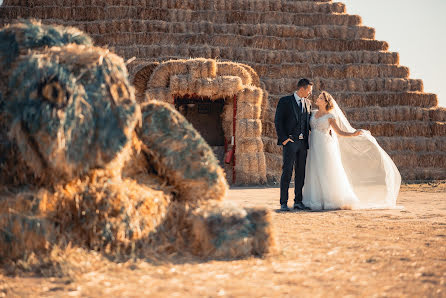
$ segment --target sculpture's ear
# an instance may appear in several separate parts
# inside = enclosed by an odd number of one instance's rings
[[[65,45],[72,44],[91,46],[93,45],[93,41],[90,36],[76,28],[72,27],[65,27],[54,25],[45,25],[36,20],[19,20],[0,29],[0,67],[7,69],[18,57],[22,53],[26,53],[26,50],[34,50],[48,48],[55,46],[61,47]]]

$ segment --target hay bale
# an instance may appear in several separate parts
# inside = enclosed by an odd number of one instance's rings
[[[260,106],[262,105],[263,93],[262,89],[261,89],[257,87],[250,86],[248,86],[244,88],[237,94],[237,102],[240,103],[249,103],[253,105],[261,107]]]
[[[164,62],[154,70],[150,78],[148,85],[149,88],[165,88],[169,87],[170,81],[170,77],[174,75],[185,74],[189,71],[185,60],[170,60],[165,62]]]
[[[219,165],[211,149],[189,122],[179,113],[166,103],[152,101],[142,105],[143,117],[142,127],[138,134],[145,146],[143,150],[151,157],[157,172],[175,186],[178,192],[178,199],[189,201],[202,201],[212,199],[222,199],[225,195],[227,187],[223,171]]]
[[[215,78],[217,74],[217,64],[215,60],[213,59],[198,58],[194,59],[189,59],[186,63],[188,68],[188,72],[192,79],[211,78]]]
[[[270,121],[264,121],[262,124],[262,135],[271,138],[275,138],[277,141],[277,135],[274,122]]]
[[[249,103],[245,103],[243,102],[237,104],[237,117],[241,119],[261,119],[261,107],[258,105],[253,105]]]
[[[236,76],[240,78],[242,82],[243,85],[251,85],[252,83],[252,77],[248,70],[241,64],[232,62],[218,62],[217,65],[217,75],[220,76]]]
[[[240,185],[259,184],[266,184],[266,163],[265,156],[263,152],[245,153],[240,150],[236,146],[236,156],[237,156],[235,168],[236,174],[236,184]]]
[[[261,137],[262,131],[262,125],[261,120],[257,119],[237,119],[236,124],[236,131],[237,135],[241,136],[260,137]]]
[[[236,143],[237,153],[246,153],[259,152],[263,152],[264,148],[262,138],[256,137],[258,138],[252,138],[248,136],[243,136],[242,134],[242,136],[236,139]]]
[[[265,152],[265,156],[266,164],[268,171],[279,172],[281,173],[282,169],[282,154],[277,154],[269,153]]]
[[[278,155],[281,155],[282,153],[282,146],[277,145],[277,139],[266,136],[262,136],[262,141],[264,146],[264,150],[266,153],[270,153]]]
[[[210,201],[204,205],[196,205],[189,202],[173,202],[170,207],[164,223],[143,243],[149,254],[153,254],[152,250],[158,253],[190,254],[201,257],[224,258],[239,258],[253,255],[262,256],[276,252],[275,240],[271,220],[271,216],[268,211],[259,209],[241,209],[231,204]]]
[[[434,121],[446,121],[446,108],[444,107],[439,107],[439,106],[429,110],[430,119]]]
[[[187,75],[175,75],[171,77],[170,88],[170,93],[181,96],[195,94],[212,99],[217,99],[232,96],[242,89],[242,82],[240,78],[235,76],[219,76],[214,79],[208,78],[201,78],[197,79]]]
[[[43,218],[27,215],[7,213],[2,213],[0,216],[0,257],[5,260],[8,259],[17,259],[31,252],[41,253],[47,251],[55,240],[56,228],[54,224]]]
[[[157,62],[147,62],[143,63],[139,63],[135,70],[131,71],[129,69],[130,75],[129,80],[132,82],[135,88],[135,97],[137,102],[141,103],[145,98],[145,93],[150,76],[154,70],[160,64]]]
[[[258,75],[254,69],[250,66],[246,64],[239,64],[248,71],[251,77],[251,82],[250,84],[257,87],[261,87],[260,84],[260,80]],[[253,61],[253,57],[247,57],[249,58],[245,60]]]
[[[192,212],[189,218],[192,227],[193,253],[202,256],[212,256],[218,258],[238,258],[251,255],[262,256],[275,251],[275,240],[272,235],[271,215],[268,211],[261,209],[241,209],[235,206],[228,204],[223,205],[208,205],[197,209]]]

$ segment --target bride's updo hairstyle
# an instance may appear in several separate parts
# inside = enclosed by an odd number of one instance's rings
[[[333,98],[328,92],[324,91],[322,91],[322,95],[326,103],[326,105],[325,107],[328,112],[334,108],[333,102]]]

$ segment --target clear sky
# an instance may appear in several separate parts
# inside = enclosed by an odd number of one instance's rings
[[[425,92],[438,94],[439,105],[446,107],[446,33],[446,0],[338,0],[346,4],[348,14],[356,14],[361,16],[364,25],[376,28],[375,39],[388,41],[390,51],[399,52],[401,65],[409,67],[411,78],[423,80]]]
[[[411,72],[410,77],[423,80],[425,92],[437,93],[440,105],[446,107],[446,76],[444,72],[446,68],[446,0],[339,0],[347,5],[347,13],[361,15],[364,25],[376,28],[376,39],[388,41],[391,51],[400,52],[400,64],[409,67]],[[0,5],[4,1],[0,0]]]

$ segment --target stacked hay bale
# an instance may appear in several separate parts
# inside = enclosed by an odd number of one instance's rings
[[[260,86],[259,80],[252,68],[242,64],[227,62],[219,62],[213,59],[198,58],[185,60],[172,60],[164,62],[154,69],[147,84],[146,94],[149,100],[163,101],[174,105],[174,98],[193,95],[199,98],[206,98],[211,100],[226,99],[221,118],[225,138],[229,143],[234,135],[234,124],[235,126],[235,159],[232,165],[226,167],[226,173],[229,181],[239,184],[262,184],[266,182],[266,168],[263,145],[261,137],[262,131],[261,113],[266,104],[264,91]],[[234,111],[234,99],[237,103]],[[235,173],[235,179],[231,176]]]
[[[146,257],[154,253],[172,253],[172,249],[178,253],[215,257],[236,257],[267,254],[274,246],[268,213],[264,210],[247,210],[237,207],[228,208],[220,202],[226,194],[227,186],[223,172],[209,147],[189,123],[167,103],[148,102],[141,106],[136,102],[133,87],[129,84],[127,71],[123,59],[105,49],[93,46],[88,36],[73,28],[43,25],[36,21],[23,21],[0,29],[0,63],[3,68],[7,63],[8,71],[2,74],[4,81],[1,89],[0,134],[6,140],[0,143],[0,152],[5,152],[0,161],[0,257],[2,261],[19,258],[31,252],[45,254],[56,245],[73,245],[103,252],[112,256],[138,253]],[[205,223],[206,230],[197,229],[197,222]],[[11,55],[10,48],[18,50]],[[234,232],[228,236],[228,229]]]
[[[276,105],[279,98],[294,91],[296,83],[300,77],[309,77],[315,81],[315,92],[326,90],[334,95],[348,116],[354,116],[353,126],[370,129],[379,142],[395,161],[404,180],[433,179],[446,179],[446,148],[443,144],[446,137],[446,109],[438,107],[436,95],[423,92],[423,84],[421,80],[409,78],[409,68],[399,65],[398,53],[388,52],[388,43],[375,40],[375,29],[361,25],[361,17],[347,14],[345,5],[331,0],[311,1],[266,0],[196,1],[161,1],[157,0],[137,1],[123,0],[117,5],[105,5],[101,7],[94,2],[86,1],[80,6],[73,1],[68,0],[58,4],[46,1],[34,1],[31,8],[25,0],[5,1],[0,10],[0,22],[8,22],[19,17],[38,17],[52,23],[61,23],[75,26],[90,33],[98,45],[112,45],[117,53],[128,59],[135,56],[142,63],[201,57],[241,63],[251,66],[260,78],[269,94],[269,106],[262,121],[262,134],[269,181],[279,180],[281,162],[280,149],[273,145],[276,138],[273,121]],[[391,109],[396,112],[385,113],[386,118],[374,117],[383,109]],[[437,146],[419,147],[414,145],[421,142],[434,142]],[[421,110],[426,117],[420,118],[415,115]]]

